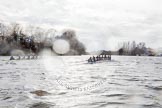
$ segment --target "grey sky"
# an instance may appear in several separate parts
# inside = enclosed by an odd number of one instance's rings
[[[93,50],[104,49],[115,49],[120,41],[134,40],[138,42],[142,41],[146,42],[147,46],[155,48],[162,46],[162,0],[0,0],[0,20],[16,22],[27,22],[27,23],[53,26],[56,30],[60,30],[64,29],[69,28],[76,30],[77,35],[82,42],[86,44],[86,46],[89,51]]]

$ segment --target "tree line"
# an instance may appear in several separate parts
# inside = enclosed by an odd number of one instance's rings
[[[151,52],[147,50],[149,49],[146,47],[146,43],[145,42],[141,42],[137,43],[134,41],[130,42],[130,41],[126,42],[123,42],[118,44],[119,50],[118,49],[119,55],[133,55],[131,56],[140,55],[138,56],[145,55],[151,55]]]
[[[67,40],[70,44],[70,51],[67,53],[73,55],[73,54],[78,55],[76,54],[82,55],[80,54],[85,54],[86,52],[85,46],[77,39],[76,34],[74,30],[70,30],[68,29],[64,31],[61,35],[56,35],[56,30],[52,28],[48,29],[40,27],[36,27],[31,25],[28,25],[24,27],[23,25],[16,23],[8,24],[0,23],[0,55],[10,55],[10,52],[14,49],[20,49],[24,51],[25,52],[29,53],[31,52],[37,54],[42,50],[45,48],[49,48],[53,51],[52,46],[55,39],[63,39]]]

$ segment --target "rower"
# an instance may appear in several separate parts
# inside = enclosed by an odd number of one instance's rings
[[[104,56],[104,59],[106,59],[106,53]]]
[[[111,51],[109,51],[109,56],[108,60],[111,60]]]
[[[98,57],[99,60],[101,60],[100,54]]]
[[[12,56],[11,55],[10,60],[14,60],[16,59]]]
[[[108,60],[111,60],[111,55],[108,55]]]
[[[97,61],[99,61],[99,57],[97,55],[96,60]]]
[[[22,59],[25,59],[25,57],[24,55]]]
[[[34,59],[34,55],[30,58],[33,59]]]
[[[111,59],[111,54],[109,59],[110,61]]]
[[[29,54],[27,59],[31,59],[30,58]]]
[[[17,60],[20,60],[21,58],[19,55]]]
[[[88,62],[92,62],[92,58],[91,56],[88,60]]]
[[[104,55],[102,55],[102,61],[104,59]]]
[[[93,62],[96,62],[94,55],[93,57]]]
[[[38,59],[38,56],[36,54],[35,59]]]

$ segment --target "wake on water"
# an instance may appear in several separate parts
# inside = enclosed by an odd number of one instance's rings
[[[112,108],[120,107],[129,108],[161,108],[162,106],[162,80],[161,82],[162,76],[162,58],[152,57],[139,57],[117,56],[113,56],[113,61],[104,61],[97,63],[91,64],[87,64],[87,59],[89,56],[65,56],[60,57],[44,57],[43,59],[31,60],[20,60],[8,61],[9,57],[0,57],[0,101],[0,107],[3,108],[15,108],[13,107],[20,108],[54,108],[52,107],[65,108],[71,107],[76,108],[85,107],[91,108],[95,107]]]

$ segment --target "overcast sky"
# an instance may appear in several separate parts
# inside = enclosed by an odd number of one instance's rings
[[[146,42],[146,45],[155,48],[162,47],[162,0],[0,0],[0,20],[3,20],[11,22],[26,22],[30,24],[37,24],[53,26],[56,30],[60,30],[70,28],[75,30],[79,38],[86,46],[89,51],[101,49],[116,49],[118,42],[123,41],[134,40],[138,42],[143,41],[141,42]]]

